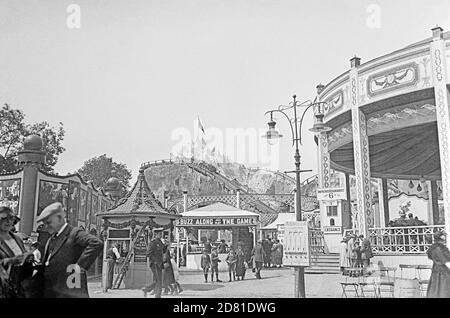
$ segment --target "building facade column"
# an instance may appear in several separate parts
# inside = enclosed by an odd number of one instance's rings
[[[21,220],[19,224],[19,232],[29,235],[31,235],[34,229],[34,220],[37,202],[36,197],[38,186],[38,174],[39,170],[45,163],[45,152],[43,152],[43,143],[41,137],[36,135],[31,135],[24,140],[24,149],[18,152],[18,164],[23,170],[22,182],[20,196],[20,207],[19,216]]]
[[[318,188],[330,188],[331,173],[330,160],[330,155],[328,149],[328,137],[326,132],[317,133],[318,141]],[[327,226],[327,208],[325,203],[319,202],[320,213],[321,217],[321,225],[322,231],[324,226]]]
[[[383,178],[379,179],[378,180],[378,184],[379,214],[380,222],[379,226],[382,227],[386,227],[388,224],[390,220],[389,210],[388,193],[387,179]]]
[[[385,217],[384,212],[385,208],[384,207],[383,188],[383,180],[378,178],[377,182],[378,194],[378,209],[376,210],[377,216],[376,218],[375,216],[375,226],[378,227],[384,227],[385,225]]]
[[[354,154],[354,162],[356,181],[356,195],[357,219],[354,227],[360,235],[368,236],[368,229],[374,225],[374,219],[372,209],[372,200],[371,179],[369,153],[369,144],[367,132],[366,119],[365,115],[359,108],[359,91],[358,68],[360,64],[360,59],[356,57],[351,59],[350,81],[351,85],[351,106]]]
[[[344,202],[342,208],[342,223],[343,229],[351,229],[352,227],[352,220],[351,203],[351,199],[350,192],[351,194],[350,183],[350,175],[346,172],[344,175],[346,194],[346,200],[342,201]]]
[[[381,179],[382,189],[383,211],[384,226],[388,226],[388,225],[390,221],[390,217],[389,198],[388,187],[388,183],[386,178],[382,178],[384,179]]]
[[[438,197],[438,193],[437,188],[438,190],[437,181],[435,180],[431,180],[427,182],[428,184],[429,206],[429,214],[428,218],[429,224],[435,225],[439,224],[439,210]]]
[[[183,212],[187,212],[188,210],[188,202],[187,191],[183,191]]]
[[[437,27],[432,29],[433,35],[433,41],[430,45],[430,50],[432,69],[435,98],[437,118],[437,124],[439,140],[440,161],[442,181],[442,189],[444,205],[444,209],[445,229],[447,234],[450,234],[450,110],[449,112],[450,100],[449,93],[447,89],[448,78],[446,60],[446,47],[443,38],[443,28]],[[450,246],[450,240],[447,240],[447,245]]]

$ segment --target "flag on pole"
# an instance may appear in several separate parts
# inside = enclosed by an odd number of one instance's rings
[[[205,133],[205,131],[203,126],[200,120],[199,115],[198,118],[198,127],[203,133],[204,135]]]

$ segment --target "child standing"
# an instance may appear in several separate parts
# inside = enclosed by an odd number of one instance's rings
[[[214,247],[211,254],[211,282],[213,282],[214,272],[216,275],[216,280],[217,282],[221,282],[223,281],[219,280],[218,273],[218,263],[221,262],[219,258],[217,247]]]
[[[226,259],[227,265],[228,263],[229,278],[229,282],[233,281],[232,280],[232,276],[233,276],[233,280],[236,280],[236,261],[237,263],[236,255],[232,247],[230,247],[230,249]]]
[[[209,255],[205,249],[204,252],[201,258],[201,266],[203,270],[205,281],[206,284],[207,282],[209,268],[211,267],[211,260]]]

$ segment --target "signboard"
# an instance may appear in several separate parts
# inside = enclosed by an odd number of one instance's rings
[[[128,229],[121,229],[123,230],[117,229],[109,229],[108,232],[108,238],[113,239],[129,239],[130,237],[130,230]]]
[[[177,221],[177,226],[195,227],[208,226],[249,226],[257,224],[257,217],[246,217],[238,218],[240,217],[230,218],[192,218],[183,217]]]
[[[342,234],[342,227],[340,226],[324,226],[323,229],[324,233],[335,234]]]
[[[285,223],[284,230],[284,239],[285,243],[284,247],[283,266],[302,266],[306,267],[310,266],[310,251],[309,230],[307,221],[289,221]]]
[[[345,188],[320,188],[322,189],[317,189],[317,199],[320,201],[329,201],[342,200],[346,200],[346,193]]]
[[[147,245],[145,239],[145,238],[142,234],[137,240],[134,247],[134,262],[142,262],[146,263],[147,261]]]

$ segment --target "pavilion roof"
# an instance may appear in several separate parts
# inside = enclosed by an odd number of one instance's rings
[[[134,185],[125,198],[121,199],[117,204],[110,209],[106,211],[98,213],[97,216],[137,216],[141,215],[143,216],[168,217],[172,219],[178,218],[181,216],[163,207],[159,200],[157,200],[150,188],[145,178],[143,171],[140,171],[137,181]]]

